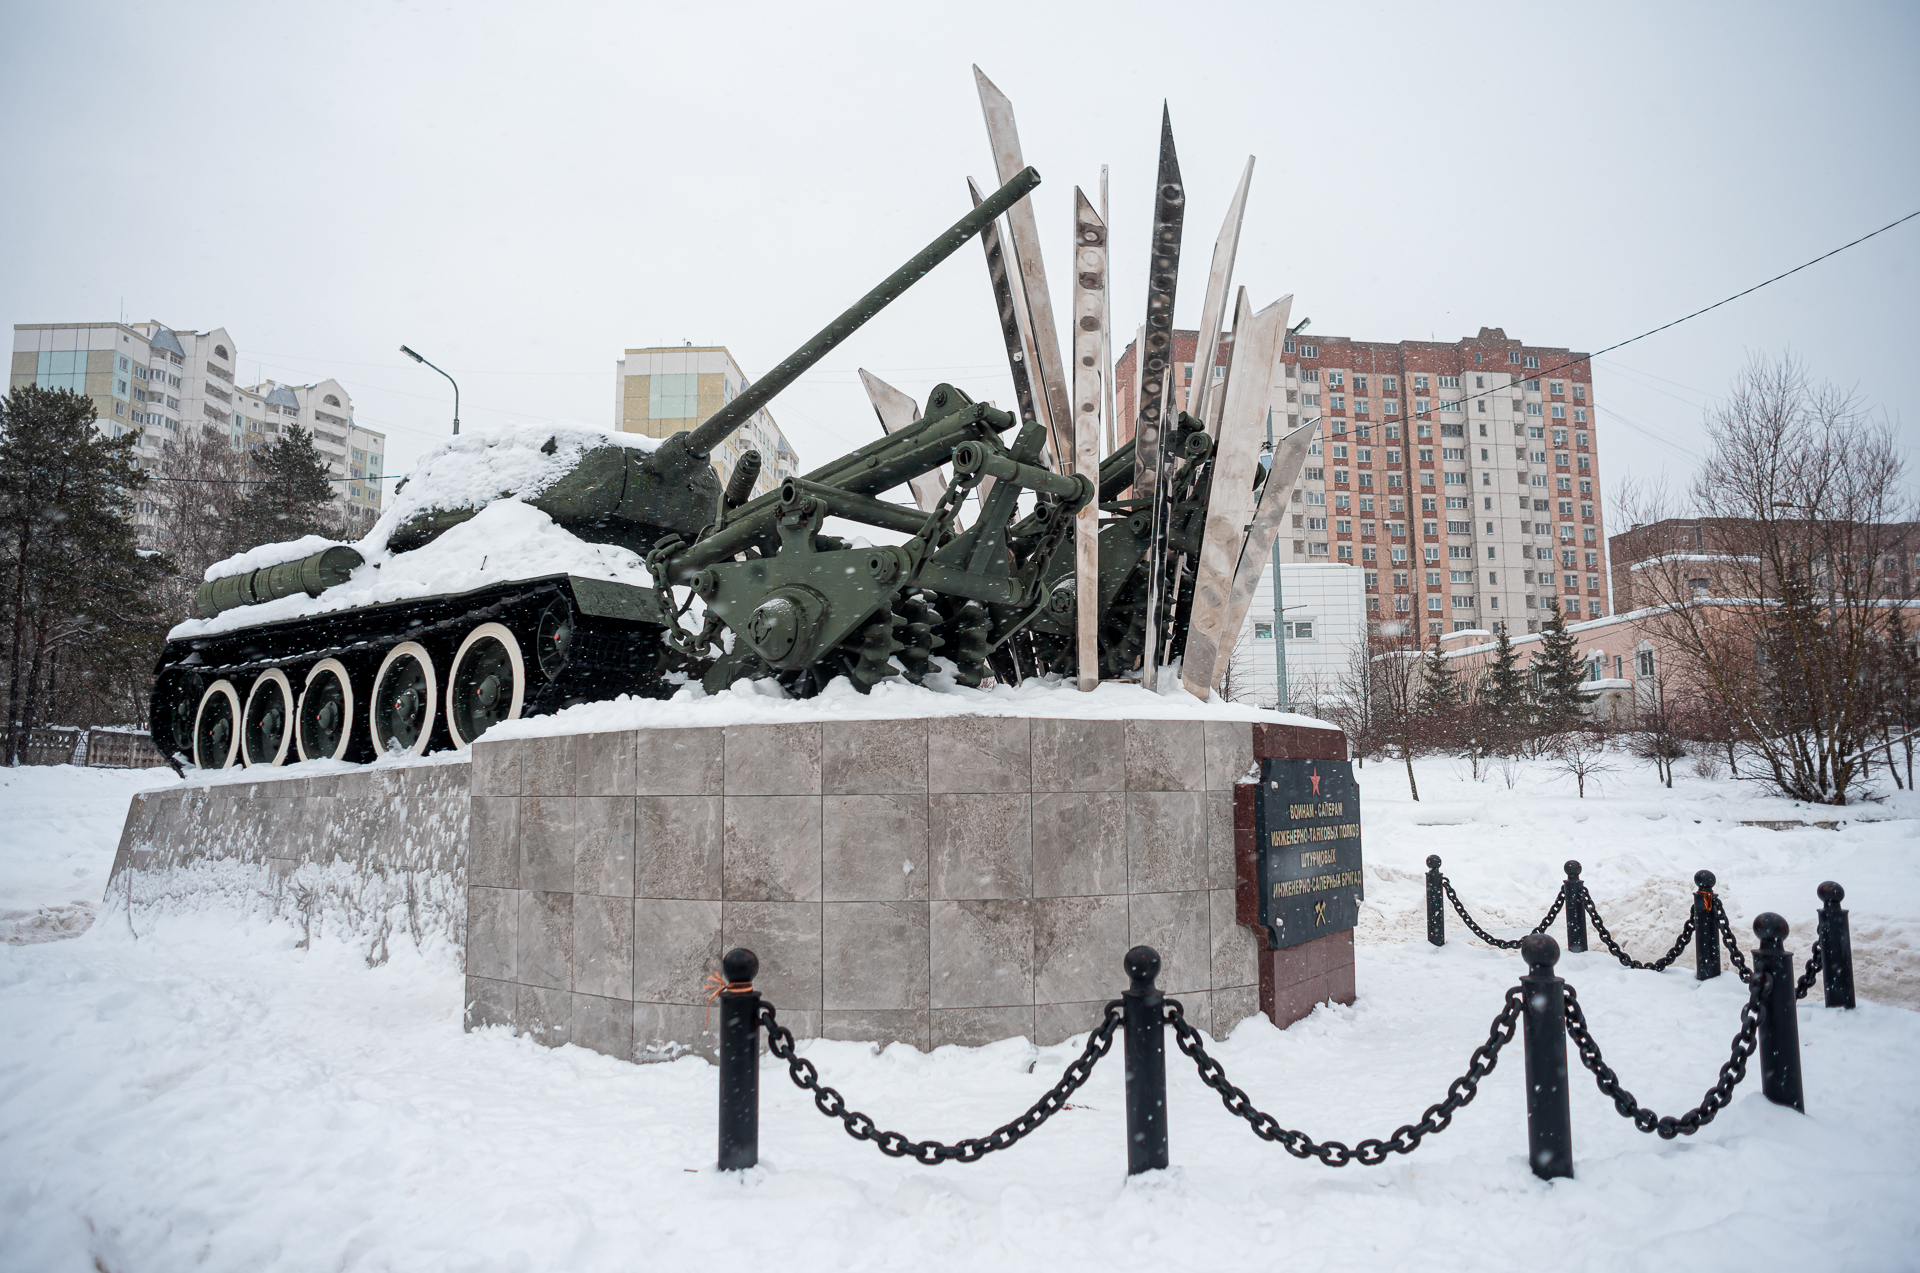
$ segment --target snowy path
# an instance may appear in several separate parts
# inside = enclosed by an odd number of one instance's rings
[[[1383,1167],[1330,1170],[1255,1140],[1171,1054],[1171,1172],[1126,1182],[1118,1056],[1106,1059],[1069,1110],[1015,1149],[976,1165],[929,1168],[884,1158],[821,1117],[771,1062],[763,1074],[762,1169],[736,1178],[713,1172],[713,1070],[698,1059],[645,1068],[458,1027],[459,980],[444,952],[402,952],[378,970],[338,946],[298,952],[289,930],[237,931],[216,916],[179,917],[130,933],[124,914],[110,913],[81,939],[0,948],[0,1270],[686,1268],[781,1261],[812,1268],[1538,1268],[1920,1268],[1920,1094],[1911,1082],[1920,1015],[1876,1001],[1851,1014],[1802,1007],[1807,1117],[1765,1103],[1754,1076],[1711,1127],[1670,1143],[1637,1133],[1580,1075],[1573,1104],[1577,1179],[1546,1186],[1527,1173],[1518,1042],[1447,1131]],[[1442,951],[1420,943],[1420,862],[1439,851],[1468,904],[1508,934],[1539,917],[1567,855],[1580,857],[1610,925],[1637,955],[1659,953],[1684,915],[1680,885],[1698,865],[1719,871],[1738,920],[1773,907],[1805,927],[1819,878],[1840,878],[1888,993],[1910,988],[1917,881],[1912,803],[1847,811],[1891,821],[1779,833],[1737,826],[1739,818],[1823,817],[1686,776],[1671,794],[1632,770],[1611,777],[1605,798],[1574,801],[1560,779],[1530,770],[1515,787],[1455,780],[1445,761],[1422,766],[1423,804],[1409,804],[1399,769],[1366,767],[1370,899],[1359,965],[1361,999],[1278,1033],[1255,1019],[1215,1049],[1231,1076],[1284,1122],[1322,1138],[1384,1135],[1440,1097],[1480,1041],[1520,960],[1454,937]],[[1696,1103],[1724,1058],[1744,991],[1736,980],[1626,972],[1599,951],[1562,960],[1608,1059],[1640,1101],[1675,1114]],[[932,1054],[819,1041],[803,1047],[882,1126],[943,1138],[989,1131],[1050,1085],[1074,1050],[1013,1043]],[[0,789],[0,863],[41,863],[60,824],[22,814],[48,802],[23,778]],[[66,858],[104,875],[113,843],[104,813],[70,824]],[[4,882],[24,902],[36,885]]]

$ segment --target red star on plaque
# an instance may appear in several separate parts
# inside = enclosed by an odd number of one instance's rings
[[[1320,778],[1316,769],[1310,772],[1310,777],[1312,789],[1312,794],[1317,797],[1320,793]]]

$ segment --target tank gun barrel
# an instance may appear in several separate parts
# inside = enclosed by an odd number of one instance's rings
[[[914,283],[1040,185],[1040,175],[1029,166],[939,236],[768,373],[685,437],[686,449],[704,457],[778,393],[898,297]]]

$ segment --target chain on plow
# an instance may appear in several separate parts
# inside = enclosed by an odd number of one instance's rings
[[[1692,940],[1695,930],[1695,917],[1690,913],[1675,943],[1664,956],[1651,963],[1640,962],[1627,955],[1607,929],[1590,896],[1582,889],[1582,901],[1584,909],[1602,942],[1623,966],[1637,970],[1663,971],[1680,956]]]
[[[1447,876],[1443,875],[1439,878],[1443,888],[1455,911],[1471,931],[1482,940],[1500,949],[1517,949],[1521,944],[1521,940],[1507,940],[1494,937],[1479,925],[1463,906]],[[1548,928],[1559,914],[1566,899],[1566,889],[1564,884],[1546,915],[1531,931],[1536,935]]]
[[[1720,1068],[1718,1081],[1707,1092],[1699,1106],[1678,1117],[1658,1115],[1637,1103],[1632,1094],[1621,1086],[1617,1075],[1606,1063],[1592,1037],[1573,986],[1565,987],[1566,1027],[1577,1048],[1581,1062],[1593,1073],[1599,1090],[1611,1099],[1618,1113],[1630,1119],[1639,1130],[1670,1139],[1682,1134],[1690,1135],[1709,1122],[1730,1102],[1734,1090],[1746,1075],[1748,1061],[1756,1049],[1762,999],[1770,986],[1771,974],[1763,974],[1752,982],[1749,999],[1741,1011],[1741,1024],[1732,1042],[1730,1059]]]
[[[1304,1132],[1284,1128],[1272,1116],[1256,1108],[1246,1093],[1228,1080],[1221,1065],[1206,1052],[1199,1031],[1185,1021],[1182,1005],[1176,1000],[1165,1000],[1166,1021],[1173,1028],[1179,1049],[1194,1061],[1202,1081],[1217,1092],[1227,1110],[1245,1119],[1258,1137],[1277,1143],[1297,1158],[1316,1158],[1325,1165],[1338,1168],[1353,1160],[1369,1166],[1382,1164],[1390,1153],[1410,1154],[1418,1147],[1425,1136],[1445,1130],[1455,1112],[1473,1101],[1480,1080],[1493,1072],[1501,1049],[1514,1038],[1523,1005],[1523,990],[1517,985],[1507,990],[1504,1007],[1492,1022],[1487,1041],[1474,1050],[1466,1073],[1449,1084],[1447,1098],[1429,1107],[1417,1123],[1402,1126],[1385,1139],[1366,1139],[1352,1146],[1337,1141],[1317,1142]]]
[[[1044,1124],[1054,1114],[1067,1107],[1067,1099],[1088,1080],[1096,1063],[1111,1049],[1114,1033],[1125,1017],[1123,1002],[1118,999],[1107,1004],[1100,1025],[1090,1033],[1085,1049],[1067,1067],[1061,1079],[1022,1115],[988,1135],[948,1144],[934,1140],[914,1141],[900,1133],[877,1128],[870,1116],[849,1109],[841,1092],[820,1082],[814,1064],[796,1053],[793,1032],[778,1023],[773,1005],[761,1003],[759,1020],[767,1032],[769,1050],[787,1064],[794,1085],[813,1094],[814,1104],[823,1114],[840,1119],[849,1135],[856,1140],[873,1142],[882,1153],[894,1158],[910,1157],[928,1166],[952,1161],[973,1162],[994,1151],[1009,1148]]]

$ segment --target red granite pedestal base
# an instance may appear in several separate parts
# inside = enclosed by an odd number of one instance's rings
[[[1238,921],[1254,929],[1260,945],[1258,956],[1260,1009],[1281,1029],[1309,1015],[1317,1003],[1328,1002],[1351,1004],[1355,1000],[1354,932],[1350,929],[1277,950],[1268,948],[1266,930],[1259,922],[1258,871],[1255,826],[1256,783],[1250,779],[1235,786],[1236,906]],[[1344,734],[1336,729],[1262,725],[1254,728],[1255,763],[1266,758],[1344,760],[1347,754]]]

